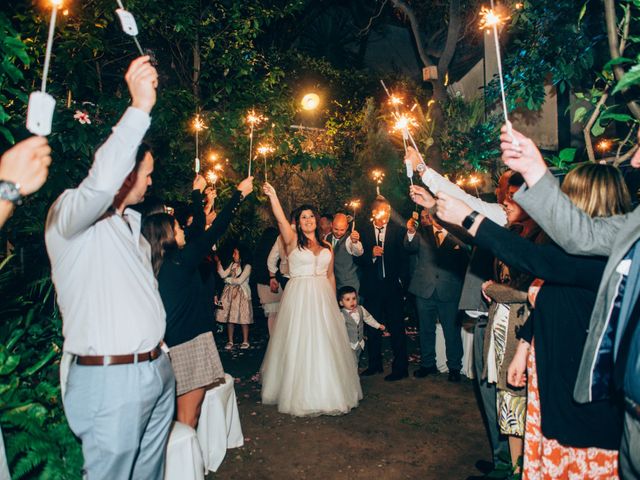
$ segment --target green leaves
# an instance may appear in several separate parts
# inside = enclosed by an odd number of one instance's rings
[[[622,91],[626,90],[632,86],[640,84],[640,64],[634,66],[628,71],[627,71],[617,84],[613,90],[612,95]]]

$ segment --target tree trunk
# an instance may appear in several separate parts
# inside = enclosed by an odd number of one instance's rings
[[[443,104],[448,98],[445,82],[451,62],[455,53],[461,28],[461,0],[451,0],[449,6],[449,21],[445,45],[438,59],[437,66],[438,78],[428,81],[432,86],[434,103],[431,112],[431,117],[434,122],[434,145],[429,149],[428,162],[435,170],[441,170],[442,164],[442,154],[439,143],[436,141],[443,129],[444,123]],[[420,59],[425,67],[434,66],[434,61],[427,55],[417,19],[413,10],[404,0],[391,0],[392,5],[405,14],[409,22]]]

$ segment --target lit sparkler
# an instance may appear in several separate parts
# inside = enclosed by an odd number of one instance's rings
[[[257,113],[253,109],[248,112],[246,119],[246,123],[250,125],[250,132],[249,137],[250,141],[249,152],[249,159],[248,176],[251,176],[252,165],[253,151],[253,136],[255,127],[267,118]]]
[[[267,168],[267,155],[272,153],[276,150],[270,145],[266,144],[262,144],[257,147],[257,153],[263,156],[264,164],[264,166],[265,182],[269,181],[268,180],[267,175],[268,166]]]
[[[482,8],[480,14],[481,18],[480,25],[480,30],[492,30],[493,34],[496,51],[497,63],[503,112],[505,123],[507,125],[508,133],[511,138],[513,144],[517,146],[519,143],[513,134],[511,125],[508,118],[508,114],[503,76],[501,55],[498,32],[498,26],[503,24],[510,17],[503,17],[500,13],[496,13],[493,0],[491,0],[491,6],[490,10],[485,7]]]
[[[361,201],[358,199],[353,199],[355,200],[351,200],[348,204],[346,204],[347,207],[352,209],[353,210],[353,214],[352,231],[355,230],[356,226],[356,211],[361,205]]]
[[[196,153],[195,158],[195,165],[194,167],[195,173],[199,173],[201,166],[199,156],[199,133],[203,130],[207,128],[203,120],[200,115],[201,114],[197,114],[193,122],[193,126],[195,133],[195,149]]]
[[[380,186],[384,180],[385,174],[382,170],[376,169],[375,169],[371,172],[371,176],[373,180],[376,184],[376,191],[377,195],[380,195]]]

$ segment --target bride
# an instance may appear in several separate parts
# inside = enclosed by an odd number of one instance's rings
[[[328,244],[320,239],[316,218],[316,213],[312,207],[304,206],[298,209],[295,232],[291,227],[282,209],[274,188],[266,182],[263,189],[269,198],[280,232],[285,244],[289,262],[290,278],[283,295],[275,329],[269,342],[261,370],[262,380],[262,400],[264,404],[277,404],[280,412],[298,416],[327,415],[345,414],[357,406],[362,394],[356,364],[348,340],[343,318],[338,306],[335,294],[335,279],[333,273],[333,255]]]

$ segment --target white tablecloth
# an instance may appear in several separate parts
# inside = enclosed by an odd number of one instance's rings
[[[218,386],[206,393],[197,429],[197,434],[202,451],[206,471],[217,471],[225,456],[227,449],[240,447],[245,443],[241,427],[234,386],[234,378],[225,373],[225,383]]]
[[[471,379],[474,379],[473,358],[473,331],[469,331],[462,327],[461,328],[461,335],[463,347],[463,352],[461,373]],[[436,325],[436,366],[440,372],[448,372],[445,342],[442,326],[441,326],[439,322]]]
[[[1,428],[0,431],[0,480],[10,480],[10,476],[9,472],[7,459],[6,457],[3,438]]]
[[[204,480],[205,472],[204,464],[201,451],[195,430],[187,425],[176,421],[173,425],[168,442],[165,469],[165,480]]]

